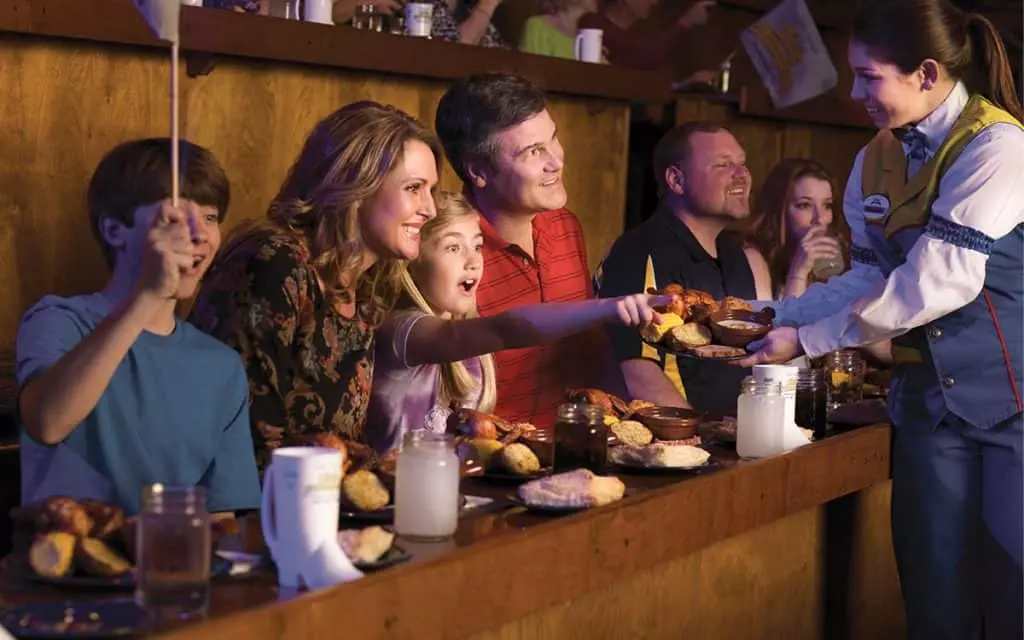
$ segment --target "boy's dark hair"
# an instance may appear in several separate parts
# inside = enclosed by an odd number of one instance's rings
[[[472,184],[466,167],[472,163],[489,164],[497,150],[492,137],[535,116],[546,108],[546,99],[542,90],[527,79],[513,74],[490,73],[473,75],[455,82],[440,100],[435,121],[435,128],[451,165],[458,176],[466,185]]]
[[[127,227],[134,225],[134,213],[139,207],[163,200],[171,197],[171,142],[169,138],[149,138],[122,143],[107,153],[99,163],[91,178],[87,198],[91,228],[100,246],[108,266],[114,268],[115,252],[106,242],[101,231],[101,221],[106,218],[115,219]],[[180,197],[203,206],[215,207],[223,221],[230,199],[230,186],[223,168],[210,151],[185,140],[179,140]]]

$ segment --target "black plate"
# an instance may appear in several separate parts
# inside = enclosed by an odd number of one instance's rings
[[[6,606],[0,609],[0,624],[18,638],[113,638],[134,635],[144,631],[145,613],[130,598],[111,601],[87,602],[38,602]],[[74,621],[71,626],[64,628],[70,611]]]
[[[663,353],[675,356],[679,358],[707,361],[716,361],[727,362],[739,360],[749,356],[750,352],[740,355],[725,357],[706,357],[698,355],[690,351],[673,349],[664,344],[652,342],[642,337],[642,341],[647,345]]]
[[[525,476],[508,473],[494,472],[488,472],[476,478],[482,480],[503,483],[523,483],[545,477],[550,476],[553,472],[551,467],[541,468],[538,472]]]
[[[397,545],[393,545],[383,556],[373,563],[360,563],[354,565],[360,570],[366,572],[373,572],[408,561],[412,556],[409,552]]]
[[[101,577],[82,575],[74,575],[62,577],[51,577],[41,576],[33,572],[28,572],[25,577],[34,582],[72,589],[96,589],[133,590],[135,586],[134,574],[130,573],[111,577]]]
[[[702,474],[716,470],[721,467],[717,460],[710,458],[704,464],[693,467],[665,467],[625,464],[626,463],[614,463],[614,467],[619,471],[628,473],[645,474]]]
[[[339,515],[341,520],[345,520],[355,522],[375,524],[384,524],[393,522],[394,516],[394,506],[390,504],[379,510],[366,512],[358,511],[341,511]]]
[[[528,504],[517,494],[509,494],[506,498],[509,502],[515,506],[524,508],[530,511],[542,514],[559,515],[565,515],[585,511],[596,507],[585,506],[581,507],[554,507]],[[626,488],[623,496],[623,500],[633,494],[635,490],[631,488]]]

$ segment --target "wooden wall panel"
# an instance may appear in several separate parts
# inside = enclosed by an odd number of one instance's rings
[[[98,288],[107,276],[100,255],[89,233],[84,198],[88,179],[99,158],[116,143],[136,137],[168,135],[168,63],[158,52],[128,47],[24,37],[0,34],[0,85],[6,89],[0,104],[0,279],[4,284],[4,301],[0,306],[0,350],[11,349],[22,311],[45,293],[72,294]],[[262,216],[312,125],[334,109],[360,98],[392,103],[431,124],[446,82],[374,75],[220,57],[212,74],[192,80],[181,75],[182,135],[213,150],[225,166],[232,183],[233,197],[226,226],[230,228],[242,220]],[[628,107],[622,103],[597,99],[568,98],[552,95],[550,108],[567,152],[566,180],[570,205],[579,215],[585,229],[591,263],[595,264],[621,232],[625,190]],[[447,167],[441,185],[447,188],[459,188],[453,173]]]

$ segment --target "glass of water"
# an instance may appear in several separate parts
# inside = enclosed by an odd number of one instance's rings
[[[206,493],[203,487],[154,484],[143,489],[136,544],[137,552],[137,583],[135,597],[137,604],[145,609],[151,620],[157,623],[170,623],[204,617],[208,613],[210,591],[211,539],[210,517],[206,510]]]
[[[833,256],[831,257],[817,259],[812,266],[812,271],[815,277],[821,281],[826,281],[830,278],[842,274],[846,269],[841,256]],[[836,238],[834,234],[829,233],[828,237]]]

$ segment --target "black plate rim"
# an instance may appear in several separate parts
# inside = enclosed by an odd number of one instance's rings
[[[661,352],[681,358],[703,361],[709,361],[728,362],[740,360],[752,354],[748,351],[742,355],[723,357],[710,357],[700,356],[689,351],[681,351],[673,349],[663,344],[649,341],[645,338],[641,337],[642,341],[647,345]],[[715,345],[718,346],[727,346],[725,345]]]
[[[494,473],[486,472],[479,476],[473,478],[477,479],[499,483],[523,483],[539,479],[553,475],[554,471],[552,466],[542,468],[537,472],[531,475],[523,476],[507,473]]]
[[[646,474],[701,474],[716,470],[721,468],[721,463],[712,456],[704,464],[690,467],[667,467],[625,464],[617,462],[611,464],[618,470],[626,472],[630,472]]]
[[[412,554],[399,544],[392,544],[388,551],[379,559],[376,562],[359,564],[353,563],[355,567],[361,571],[368,572],[373,572],[377,571],[406,562],[412,559]]]

